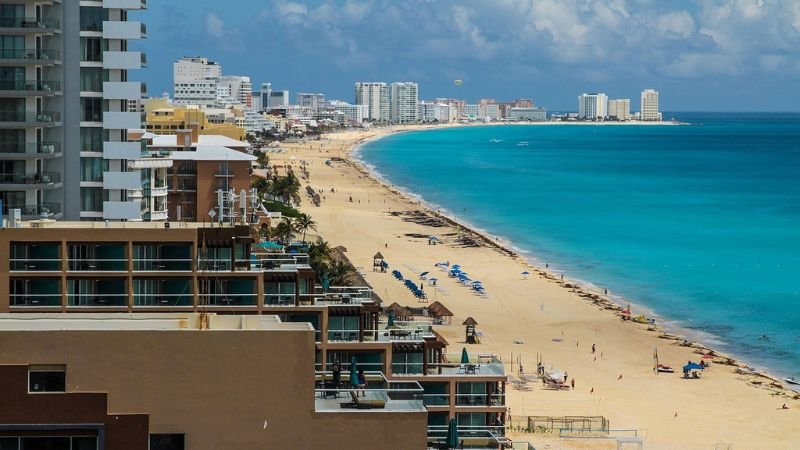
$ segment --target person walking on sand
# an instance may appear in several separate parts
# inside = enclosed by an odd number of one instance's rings
[[[575,380],[573,377],[571,381],[571,386],[572,390],[575,390]]]
[[[596,350],[596,348],[595,344],[592,344],[592,354],[595,354]]]

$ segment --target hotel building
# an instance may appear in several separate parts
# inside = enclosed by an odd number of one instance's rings
[[[297,93],[297,105],[303,108],[308,109],[312,114],[320,111],[325,108],[325,94],[319,93]]]
[[[400,124],[415,123],[419,122],[418,109],[418,84],[413,82],[393,82],[390,87],[390,118],[391,122]]]
[[[630,108],[630,99],[612,99],[608,101],[608,117],[614,119],[621,121],[626,121],[631,119]]]
[[[389,88],[384,82],[357,82],[355,85],[355,104],[360,105],[366,105],[368,109],[367,119],[371,121],[380,122],[389,122],[391,119],[390,95]]]
[[[0,428],[0,444],[3,449],[92,450],[245,450],[269,448],[282,449],[314,449],[401,450],[426,448],[426,414],[419,384],[412,381],[387,383],[379,373],[369,373],[370,385],[356,398],[360,404],[379,406],[371,409],[341,408],[339,402],[355,402],[346,390],[329,392],[314,388],[318,375],[313,367],[314,333],[308,323],[284,323],[273,315],[233,315],[149,312],[138,314],[0,314]]]
[[[143,23],[128,20],[129,12],[146,8],[145,0],[96,0],[86,1],[20,0],[12,4],[3,1],[3,16],[0,20],[0,37],[3,41],[0,59],[3,75],[0,88],[0,195],[4,210],[21,209],[22,218],[142,220],[143,214],[140,200],[128,198],[128,191],[142,188],[140,172],[124,162],[137,159],[141,152],[141,143],[126,141],[126,129],[141,128],[141,113],[128,111],[128,101],[140,99],[144,88],[143,83],[128,81],[128,71],[145,65],[144,54],[128,50],[128,42],[146,37],[146,29]]]
[[[662,121],[662,115],[659,111],[659,92],[652,89],[645,89],[641,94],[641,106],[639,119],[643,121]]]
[[[173,64],[174,105],[196,105],[210,107],[216,106],[217,98],[217,88],[219,80],[222,75],[222,69],[220,65],[203,57],[184,57]]]
[[[334,365],[346,366],[355,358],[357,368],[365,370],[379,386],[418,389],[427,413],[428,440],[432,443],[443,439],[450,418],[457,418],[460,435],[471,448],[498,448],[510,442],[504,435],[507,410],[505,405],[506,377],[503,362],[493,355],[473,354],[465,364],[461,354],[447,353],[448,344],[437,332],[431,321],[392,316],[391,322],[369,287],[320,287],[305,254],[264,253],[253,244],[254,230],[246,226],[206,226],[194,223],[170,223],[168,227],[145,223],[30,223],[0,231],[0,252],[11,256],[0,261],[0,313],[66,313],[105,312],[128,313],[207,313],[278,316],[282,322],[310,323],[309,346],[314,355],[302,353],[296,359],[307,373],[316,373],[317,404],[340,412],[348,394],[331,385]],[[385,409],[407,407],[388,403],[396,393],[387,393]],[[294,382],[286,388],[298,389]]]
[[[607,95],[602,93],[590,93],[592,94],[583,93],[578,98],[579,108],[578,117],[587,120],[603,120],[607,115],[607,108],[608,102]]]
[[[508,110],[508,114],[507,119],[515,121],[547,121],[547,114],[546,109],[542,108],[526,107],[513,107]]]

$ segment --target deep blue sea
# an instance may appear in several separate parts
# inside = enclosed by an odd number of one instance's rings
[[[686,329],[697,339],[777,374],[800,376],[800,114],[666,113],[689,125],[672,126],[501,126],[456,128],[397,134],[363,145],[359,157],[395,186],[418,195],[429,204],[509,242],[531,258],[571,277],[609,290],[620,302],[629,301],[655,311],[661,322]]]

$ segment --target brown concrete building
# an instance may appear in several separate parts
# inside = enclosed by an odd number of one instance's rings
[[[13,440],[50,439],[48,450],[108,449],[135,450],[157,449],[316,449],[425,449],[426,413],[421,400],[393,398],[393,388],[370,387],[359,401],[382,401],[381,409],[349,409],[329,406],[329,400],[315,397],[313,362],[313,331],[308,324],[286,324],[271,316],[227,316],[191,314],[85,315],[34,315],[0,316],[0,375],[3,400],[0,404],[0,442],[13,444]]]
[[[275,315],[285,322],[308,323],[313,331],[312,362],[320,397],[337,390],[330,385],[334,366],[347,366],[355,356],[357,368],[365,370],[375,383],[419,383],[427,411],[428,435],[432,442],[443,439],[450,418],[457,418],[461,433],[469,439],[495,449],[509,441],[504,437],[506,418],[505,391],[507,379],[502,361],[494,355],[473,354],[468,363],[461,363],[460,347],[448,354],[448,343],[436,333],[433,324],[422,317],[393,318],[391,325],[383,308],[374,301],[369,287],[331,287],[324,290],[317,284],[306,254],[263,253],[252,245],[251,230],[245,226],[206,227],[201,224],[171,222],[167,224],[130,223],[48,223],[26,222],[21,229],[0,229],[0,253],[11,257],[0,261],[0,313],[63,312],[75,314],[84,312],[167,313],[208,311],[223,314]],[[340,400],[326,398],[329,408],[339,409]]]

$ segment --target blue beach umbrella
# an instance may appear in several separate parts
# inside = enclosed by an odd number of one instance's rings
[[[704,370],[704,367],[698,364],[691,362],[690,363],[684,366],[683,367],[683,372],[687,372],[691,370]]]

